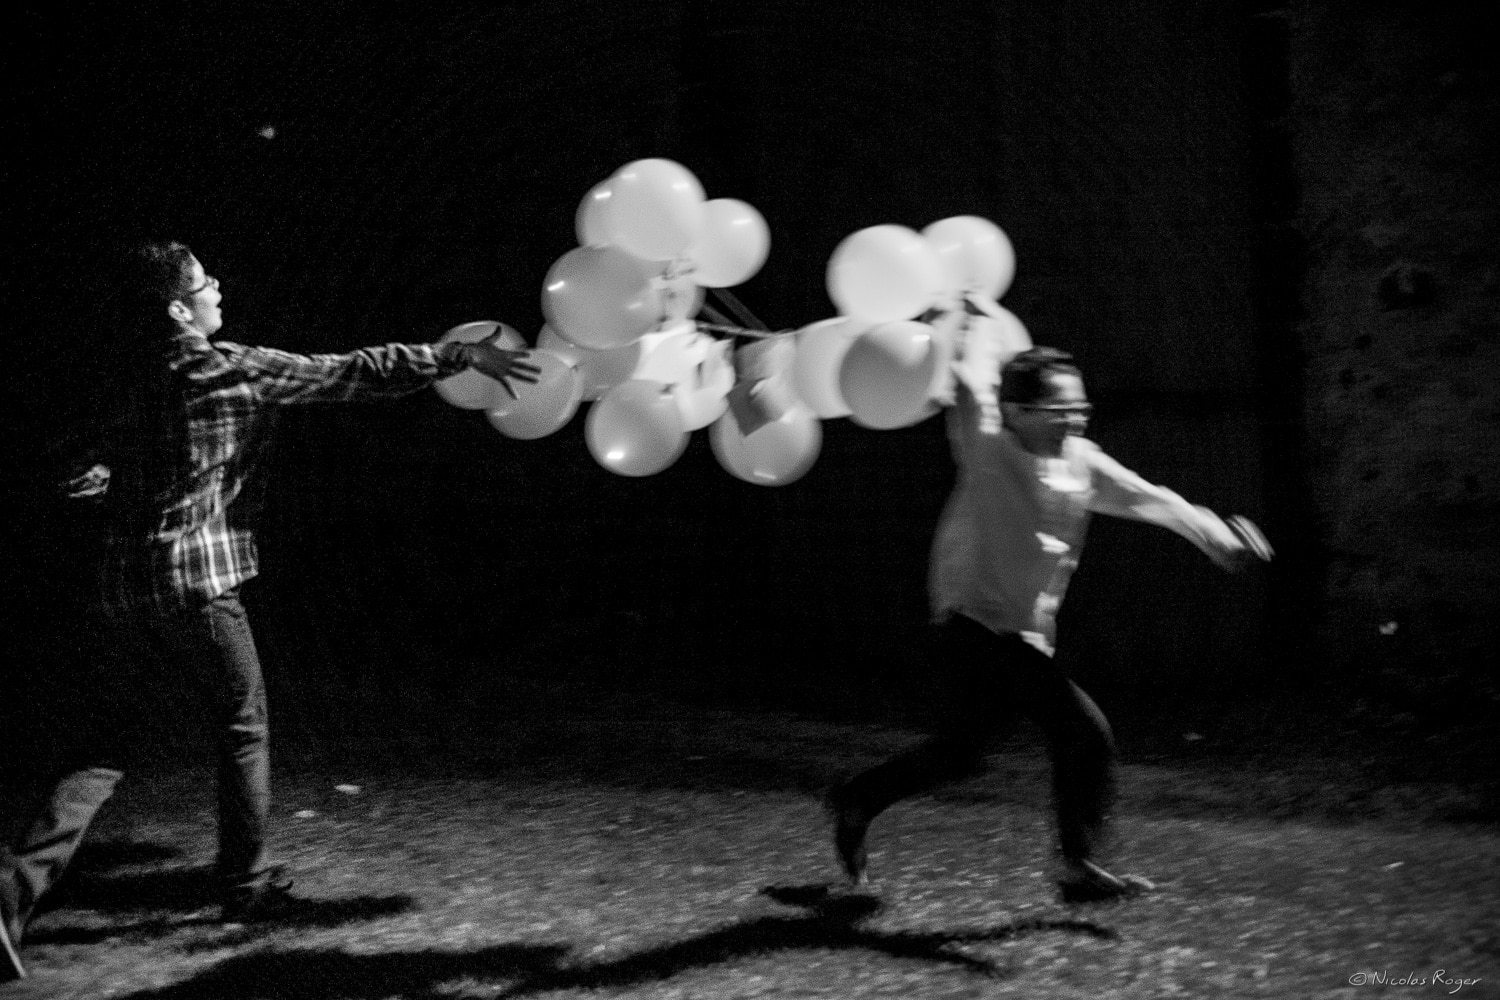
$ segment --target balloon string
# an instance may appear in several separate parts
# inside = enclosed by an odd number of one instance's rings
[[[705,323],[698,320],[697,325],[699,330],[736,336],[743,336],[760,339],[772,339],[795,334],[796,330],[775,331],[751,329],[734,325],[717,323]]]
[[[743,324],[749,327],[763,331],[768,330],[767,326],[757,318],[731,293],[727,289],[719,288],[714,288],[710,290],[736,317]]]
[[[701,306],[700,311],[707,314],[712,321],[719,324],[728,325],[732,325],[729,318],[707,303],[705,303]]]

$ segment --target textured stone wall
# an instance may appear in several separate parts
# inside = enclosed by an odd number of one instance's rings
[[[1500,617],[1500,403],[1500,137],[1500,90],[1494,70],[1495,17],[1434,4],[1331,4],[1293,3],[1290,40],[1291,124],[1301,196],[1298,223],[1306,245],[1304,313],[1298,332],[1304,359],[1305,425],[1312,495],[1327,561],[1321,585],[1323,650],[1331,668],[1358,678],[1359,689],[1388,707],[1463,713],[1496,707],[1495,667]]]

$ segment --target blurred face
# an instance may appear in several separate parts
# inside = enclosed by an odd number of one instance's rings
[[[1087,399],[1081,378],[1073,374],[1055,373],[1047,378],[1048,392],[1032,403],[1002,403],[1005,423],[1027,451],[1042,457],[1059,457],[1067,436],[1084,434],[1092,408]]]
[[[172,301],[168,307],[169,314],[181,324],[210,337],[223,326],[220,304],[222,299],[218,280],[207,275],[199,261],[192,259],[190,291],[180,298]]]

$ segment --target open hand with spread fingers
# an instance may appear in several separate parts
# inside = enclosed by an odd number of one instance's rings
[[[529,383],[536,383],[540,368],[529,360],[530,350],[516,350],[501,346],[502,339],[498,331],[495,336],[480,342],[466,345],[466,359],[469,365],[481,373],[499,382],[512,398],[516,398],[515,392],[508,380],[513,379]]]

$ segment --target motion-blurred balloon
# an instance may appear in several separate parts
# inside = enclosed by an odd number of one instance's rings
[[[594,186],[582,200],[575,215],[575,230],[580,246],[606,246],[610,241],[605,222],[605,210],[613,191],[608,180]]]
[[[597,399],[614,386],[630,378],[639,362],[642,353],[640,340],[612,349],[598,350],[573,344],[548,325],[543,325],[539,335],[536,347],[555,353],[574,364],[579,369],[583,401]]]
[[[502,398],[510,398],[500,383],[472,369],[467,369],[456,374],[434,382],[434,388],[441,397],[450,404],[463,409],[486,409]],[[500,333],[500,345],[511,350],[525,350],[527,345],[519,333],[507,325],[491,321],[474,321],[451,328],[440,337],[438,343],[456,342],[478,343]],[[510,384],[515,387],[524,383],[514,379]]]
[[[540,369],[536,383],[518,383],[515,387],[516,399],[505,395],[498,404],[487,410],[487,418],[494,427],[510,438],[535,439],[552,433],[566,424],[576,412],[581,399],[582,379],[578,368],[561,356],[545,349],[531,352],[530,359]]]
[[[796,347],[794,336],[778,334],[752,340],[734,352],[734,362],[739,381],[758,381],[763,379],[783,377],[788,373],[795,359]]]
[[[843,314],[873,323],[910,319],[927,310],[945,290],[946,280],[938,257],[926,240],[912,229],[896,225],[879,225],[857,231],[844,239],[834,250],[827,269],[827,286],[830,297]]]
[[[568,340],[580,346],[603,350],[621,347],[633,341],[654,326],[661,316],[661,296],[646,276],[639,262],[617,246],[578,247],[567,252],[552,265],[543,283],[542,307],[548,323]]]
[[[928,407],[928,389],[932,382],[938,358],[932,326],[914,321],[899,321],[879,325],[859,335],[845,353],[840,369],[839,390],[856,424],[876,429],[889,429],[908,426],[933,411]]]
[[[977,292],[993,298],[1002,297],[1013,280],[1016,264],[1014,249],[1008,237],[999,226],[982,217],[967,215],[947,218],[933,223],[923,230],[922,234],[939,260],[950,290],[959,293]]]
[[[637,477],[655,474],[670,466],[685,450],[688,437],[670,390],[663,383],[633,379],[622,383],[609,391],[592,407],[586,421],[585,436],[588,447],[595,460],[606,469],[619,475]]]
[[[821,423],[807,406],[797,405],[776,420],[761,426],[748,436],[743,435],[733,414],[727,413],[715,421],[710,431],[711,447],[721,466],[736,477],[753,484],[767,486],[787,485],[801,478],[813,465],[820,451],[822,439]]]
[[[769,251],[769,231],[764,218],[754,207],[742,201],[724,198],[711,200],[705,204],[702,229],[697,241],[686,253],[696,266],[693,276],[697,284],[709,287],[725,287],[740,284],[755,274],[763,264]]]
[[[795,352],[790,371],[795,391],[820,419],[831,419],[850,415],[850,410],[840,394],[839,386],[840,369],[844,355],[856,337],[870,328],[869,324],[846,317],[833,317],[812,324],[797,332]]]
[[[610,242],[645,260],[667,260],[677,257],[698,239],[704,220],[704,191],[700,182],[687,168],[671,160],[651,158],[634,161],[620,168],[609,182],[612,192],[603,215]]]

